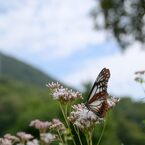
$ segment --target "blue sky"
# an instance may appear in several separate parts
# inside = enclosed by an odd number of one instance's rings
[[[93,26],[93,21],[90,15],[90,11],[98,4],[93,0],[47,0],[10,0],[4,1],[0,0],[0,51],[18,58],[41,69],[62,81],[78,88],[79,88],[83,82],[91,81],[93,82],[100,70],[104,67],[110,68],[111,74],[111,78],[109,82],[109,91],[115,95],[130,95],[136,98],[144,95],[143,92],[138,84],[134,82],[134,72],[138,70],[143,70],[145,67],[145,52],[141,50],[141,46],[139,42],[135,42],[122,54],[117,43],[106,31],[94,31]],[[102,16],[98,20],[101,24],[103,21]]]

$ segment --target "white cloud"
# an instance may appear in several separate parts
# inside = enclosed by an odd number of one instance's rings
[[[68,74],[70,75],[64,77],[63,80],[64,81],[69,84],[76,86],[81,86],[79,85],[83,82],[91,81],[89,80],[94,81],[98,74],[100,70],[104,67],[106,67],[110,69],[111,73],[111,77],[109,81],[109,91],[116,95],[129,95],[134,97],[135,98],[139,97],[144,96],[143,90],[141,88],[134,80],[134,72],[140,70],[144,70],[145,68],[145,51],[142,50],[140,44],[136,42],[136,43],[128,48],[128,49],[124,54],[120,53],[116,53],[112,55],[105,57],[97,59],[87,60],[82,67],[71,74]]]
[[[0,34],[0,49],[6,52],[22,57],[24,57],[23,53],[42,56],[42,59],[55,59],[59,57],[68,57],[80,49],[86,49],[86,45],[94,43],[95,44],[104,42],[105,36],[105,32],[101,31],[102,32],[94,32],[92,29],[93,25],[89,13],[95,4],[94,1],[86,0],[62,0],[64,1],[56,0],[41,0],[43,1],[36,0],[16,1],[13,3],[1,3],[7,10],[8,12],[0,15],[0,31],[3,31]],[[9,11],[10,8],[8,7],[14,7]]]

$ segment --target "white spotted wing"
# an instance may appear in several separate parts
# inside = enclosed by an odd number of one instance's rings
[[[109,69],[103,68],[99,74],[90,92],[88,100],[86,104],[87,108],[92,111],[95,112],[97,112],[101,107],[103,103],[104,105],[104,101],[106,101],[108,95],[107,90],[108,81],[110,76],[110,72]]]

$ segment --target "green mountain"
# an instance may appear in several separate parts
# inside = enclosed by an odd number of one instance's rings
[[[53,102],[50,96],[47,87],[44,85],[48,82],[55,81],[53,78],[47,75],[41,71],[23,62],[12,57],[7,56],[1,53],[0,54],[0,136],[5,133],[8,132],[14,133],[20,129],[24,130],[28,125],[31,120],[36,118],[45,119],[52,118],[52,116],[56,116],[56,114],[60,111],[52,113],[49,116],[48,113],[56,104],[51,102]]]
[[[15,58],[7,56],[1,53],[0,54],[0,78],[4,78],[4,77],[8,78],[12,78],[20,81],[23,82],[30,84],[32,84],[40,86],[46,85],[44,84],[49,81],[53,81],[55,80],[51,77],[47,75],[38,69],[31,66],[19,60],[18,60]]]

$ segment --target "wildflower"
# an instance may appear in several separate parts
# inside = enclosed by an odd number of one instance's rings
[[[46,131],[50,126],[52,123],[47,121],[44,122],[37,119],[38,120],[35,120],[31,121],[29,126],[33,127],[31,126],[35,127],[35,128],[40,130],[40,132],[46,132]]]
[[[34,137],[30,134],[28,134],[24,132],[18,132],[17,135],[22,141],[27,141],[33,138]]]
[[[51,82],[53,83],[47,83],[46,85],[49,89],[54,90],[55,90],[59,89],[61,85],[57,82],[58,83]]]
[[[35,139],[31,141],[28,141],[26,145],[39,145],[39,141],[36,139]]]
[[[64,88],[64,87],[57,83],[53,83],[53,81],[51,84],[47,84],[48,88],[52,91],[53,99],[56,100],[60,101],[62,103],[67,103],[80,98],[82,99],[82,95],[78,92],[72,91],[74,90],[69,90],[68,88]]]
[[[135,76],[135,81],[141,84],[143,84],[145,81],[144,74],[145,76],[145,71],[137,71],[136,73],[135,71],[136,78]]]
[[[12,141],[6,138],[0,138],[0,145],[12,145]]]
[[[120,99],[115,97],[111,97],[107,99],[108,107],[111,108],[115,106],[120,100]]]
[[[12,144],[19,141],[19,137],[18,139],[17,137],[10,134],[6,134],[5,133],[4,138],[12,142]]]
[[[135,77],[135,81],[141,84],[145,82],[144,78],[142,77],[144,76],[138,76],[140,77]]]
[[[83,104],[74,105],[73,108],[74,111],[71,112],[69,117],[68,118],[71,122],[83,131],[88,131],[93,128],[95,124],[100,122],[102,119],[97,116],[96,114],[89,110],[88,109],[85,105],[86,104],[81,103]]]
[[[41,133],[40,136],[41,140],[45,143],[47,144],[51,144],[51,142],[55,141],[56,137],[56,135],[49,133]]]
[[[135,74],[138,75],[144,75],[145,74],[145,70],[141,71],[136,71]]]
[[[62,132],[63,133],[67,132],[66,131],[66,129],[63,123],[58,119],[53,119],[52,121],[52,125],[50,126],[50,130],[51,129]]]
[[[101,105],[96,105],[95,113],[93,110],[88,109],[88,107],[86,107],[86,105],[82,103],[83,104],[74,105],[73,107],[73,111],[71,112],[69,117],[68,118],[72,123],[82,130],[87,131],[88,131],[94,127],[97,123],[99,123],[104,120],[106,114],[108,110],[116,105],[119,101],[119,99],[114,97],[110,97],[110,98],[105,99],[99,104]]]

